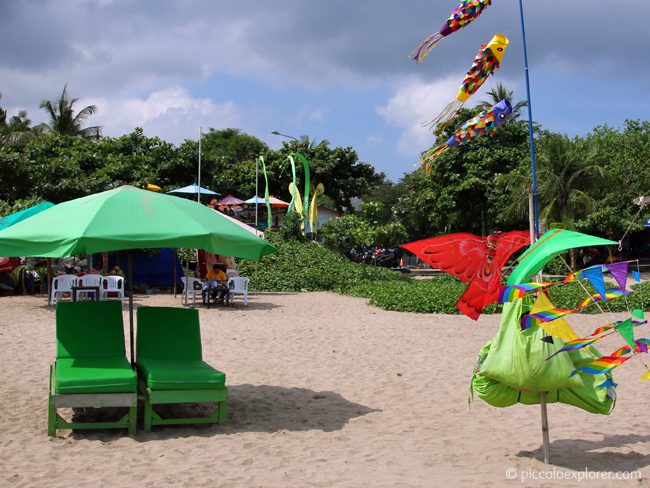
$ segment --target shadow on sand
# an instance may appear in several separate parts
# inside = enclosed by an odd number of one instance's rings
[[[318,391],[302,388],[290,388],[268,385],[244,385],[229,386],[229,400],[228,404],[229,420],[227,425],[199,425],[154,427],[153,433],[143,433],[141,419],[142,408],[139,409],[139,425],[136,440],[143,442],[170,438],[189,437],[207,437],[247,432],[273,433],[284,430],[291,431],[319,430],[327,432],[339,431],[351,420],[380,410],[349,401],[339,394],[331,391]],[[186,417],[204,415],[212,409],[211,405],[180,405],[160,406],[157,410],[163,417],[170,416]],[[128,435],[124,430],[79,430],[72,433],[73,439],[97,440],[105,443]],[[80,412],[77,420],[82,421],[100,420],[96,415],[104,415],[99,411]],[[116,412],[105,412],[114,417]]]
[[[650,435],[643,435],[632,434],[628,435],[618,435],[606,436],[600,441],[577,439],[559,439],[550,443],[550,460],[552,465],[580,471],[586,468],[592,471],[635,471],[650,465],[650,455],[634,451],[625,453],[621,453],[607,448],[616,448],[625,447],[633,444],[650,442]],[[543,449],[541,445],[538,449],[531,451],[520,451],[517,455],[518,457],[529,458],[543,461]]]

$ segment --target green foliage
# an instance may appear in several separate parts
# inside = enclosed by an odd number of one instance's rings
[[[262,291],[315,291],[322,290],[343,291],[356,284],[368,282],[382,282],[402,281],[409,279],[387,269],[354,263],[316,243],[307,241],[285,240],[278,235],[273,234],[268,237],[269,242],[277,248],[278,252],[264,257],[258,262],[242,260],[238,265],[239,274],[251,278],[251,288]]]
[[[279,237],[283,240],[296,240],[300,241],[305,239],[302,230],[301,225],[303,221],[298,213],[294,211],[286,213],[281,227],[278,232]]]
[[[355,215],[348,215],[340,217],[333,218],[324,223],[319,232],[324,239],[323,243],[328,249],[333,250],[342,254],[347,254],[351,249],[371,246],[374,242],[373,228],[368,222]]]

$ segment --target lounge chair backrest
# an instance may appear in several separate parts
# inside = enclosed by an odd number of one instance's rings
[[[99,302],[95,301],[82,301],[78,302],[57,302],[56,316],[57,358],[110,357],[125,356],[124,334],[121,303],[114,301]]]
[[[177,359],[202,360],[202,350],[198,309],[186,309],[171,307],[146,307],[142,306],[137,308],[137,325],[136,356],[138,360],[146,358],[153,359]]]
[[[96,274],[87,274],[78,278],[78,283],[82,286],[95,286],[100,287],[103,279],[102,275]]]

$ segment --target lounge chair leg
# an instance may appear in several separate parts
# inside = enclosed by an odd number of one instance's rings
[[[48,436],[56,436],[56,411],[52,397],[51,392],[48,396]]]
[[[137,421],[137,395],[135,395],[131,406],[129,410],[129,423],[128,432],[129,436],[133,437],[136,433]]]
[[[48,394],[48,436],[56,436],[56,425],[57,419],[56,414],[56,410],[52,396],[52,387],[53,389],[52,381],[53,369],[50,364],[50,382]]]
[[[152,422],[153,412],[152,405],[148,395],[145,391],[144,418],[144,431],[148,433],[152,431]]]
[[[221,401],[220,403],[219,401],[218,423],[219,425],[223,425],[227,424],[228,417],[227,406],[227,401]]]

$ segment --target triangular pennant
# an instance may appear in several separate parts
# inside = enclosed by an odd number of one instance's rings
[[[629,263],[626,261],[622,261],[624,262],[620,262],[609,264],[606,266],[612,276],[616,281],[618,285],[621,290],[625,290],[628,276],[628,267]]]
[[[633,319],[638,319],[638,321],[643,321],[644,319],[644,311],[641,309],[634,309],[631,314]]]
[[[637,282],[641,282],[640,272],[638,271],[632,271],[632,275],[635,281]]]
[[[588,269],[582,272],[582,275],[588,279],[591,284],[604,301],[607,301],[606,294],[606,290],[602,270],[599,266],[594,268]]]
[[[540,293],[537,298],[531,310],[529,320],[533,320],[546,332],[550,335],[558,338],[566,342],[572,342],[580,337],[573,331],[569,325],[563,318],[556,318],[550,322],[543,322],[536,316],[533,314],[541,314],[550,310],[557,310],[545,293]],[[557,316],[561,317],[562,315]]]
[[[596,386],[598,387],[596,388],[611,387],[615,388],[618,384],[613,382],[612,380],[608,378],[602,383]]]
[[[649,380],[650,378],[650,370],[649,370],[640,377],[640,380]]]
[[[650,340],[644,338],[640,338],[642,339],[635,340],[636,348],[636,352],[644,353],[648,354],[648,347],[650,343]]]
[[[542,341],[550,344],[554,344],[554,341],[552,336],[546,336],[541,339]]]
[[[632,319],[631,318],[615,326],[618,331],[630,347],[635,348],[634,335]]]

